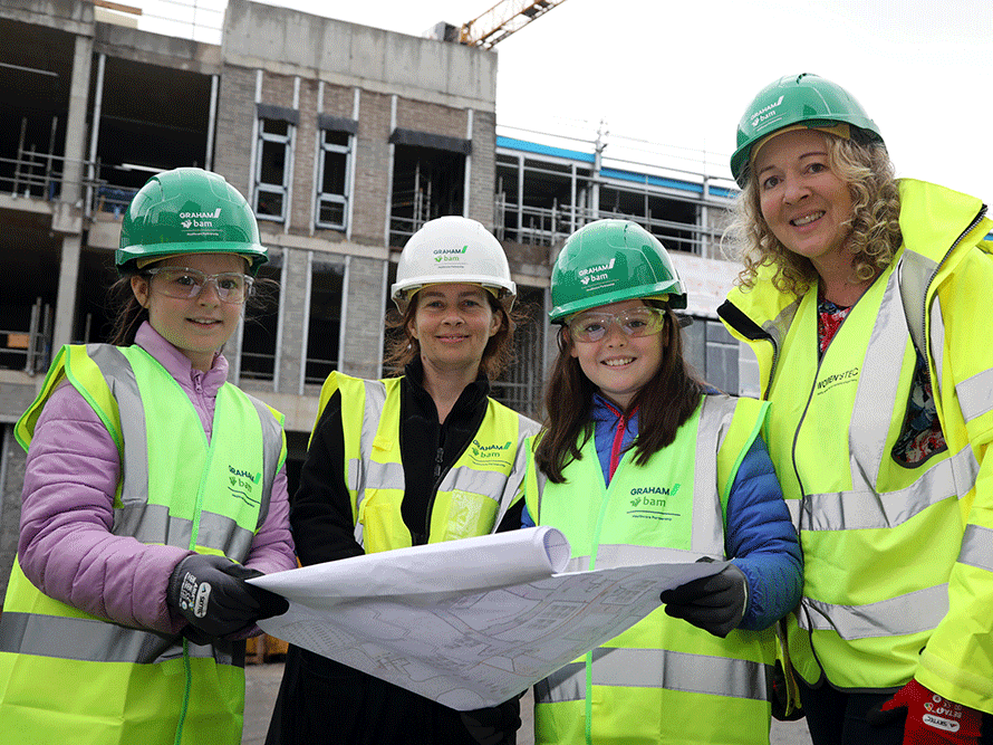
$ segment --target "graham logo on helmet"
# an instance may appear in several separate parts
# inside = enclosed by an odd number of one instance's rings
[[[757,150],[769,135],[785,128],[806,127],[830,132],[841,137],[883,142],[879,129],[855,98],[840,86],[812,73],[784,76],[762,89],[748,107],[737,128],[737,147],[730,161],[732,175],[743,189],[750,173],[750,164]]]
[[[153,175],[136,194],[124,215],[119,247],[115,254],[115,263],[122,272],[134,271],[156,261],[182,254],[201,253],[233,253],[244,257],[250,263],[250,272],[254,275],[267,260],[266,248],[261,245],[258,227],[254,213],[244,197],[219,174],[196,168],[179,168]]]
[[[626,300],[642,298],[664,298],[671,308],[686,308],[686,294],[674,265],[662,243],[644,228],[630,221],[614,219],[605,219],[592,222],[573,233],[566,242],[554,264],[551,280],[552,309],[549,315],[550,322],[565,324],[570,316],[585,310]]]
[[[775,109],[782,104],[784,98],[781,94],[777,100],[749,116],[752,120],[752,126],[758,126],[759,123],[765,121],[775,115]]]

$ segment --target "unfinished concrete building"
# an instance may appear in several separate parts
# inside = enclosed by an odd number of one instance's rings
[[[598,147],[567,149],[496,134],[496,53],[451,42],[399,34],[241,0],[229,0],[217,45],[151,33],[98,19],[90,2],[66,0],[5,0],[0,12],[0,315],[0,589],[4,589],[16,546],[24,454],[13,438],[13,425],[37,394],[53,352],[63,344],[103,341],[111,319],[104,297],[116,278],[113,264],[123,209],[150,174],[192,164],[220,172],[250,199],[271,257],[261,274],[280,283],[263,309],[250,315],[226,350],[233,381],[286,413],[291,490],[295,484],[315,415],[320,385],[332,369],[367,377],[383,376],[384,318],[398,253],[407,238],[425,221],[449,213],[475,218],[494,231],[508,252],[521,303],[534,317],[518,331],[518,362],[494,387],[494,396],[520,410],[539,416],[541,383],[555,346],[543,317],[549,305],[548,281],[555,254],[570,231],[597,217],[623,216],[647,226],[669,246],[690,290],[689,349],[696,367],[715,384],[735,393],[753,386],[748,360],[721,327],[714,312],[735,271],[716,257],[721,218],[733,194],[699,174],[660,175],[612,166]]]

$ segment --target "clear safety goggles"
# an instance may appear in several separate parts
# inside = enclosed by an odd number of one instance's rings
[[[145,270],[141,273],[158,278],[156,289],[166,296],[181,299],[191,299],[199,296],[208,283],[213,283],[219,299],[224,302],[232,304],[241,304],[249,297],[254,280],[251,276],[236,272],[225,272],[209,275],[197,269],[178,267],[158,267]]]
[[[612,324],[617,324],[628,337],[640,337],[654,335],[661,332],[665,323],[666,311],[660,308],[646,307],[637,307],[617,313],[595,312],[583,312],[568,322],[568,327],[571,338],[578,342],[595,342],[601,340],[607,333]]]

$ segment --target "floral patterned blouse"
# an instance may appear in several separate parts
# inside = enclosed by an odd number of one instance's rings
[[[898,463],[910,467],[919,465],[932,455],[947,448],[937,415],[927,363],[919,352],[902,432],[893,447],[892,456]],[[819,359],[852,308],[839,306],[819,296],[818,303],[818,325]]]

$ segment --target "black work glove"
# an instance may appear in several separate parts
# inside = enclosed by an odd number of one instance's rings
[[[490,707],[461,713],[462,720],[467,730],[479,745],[513,745],[516,741],[516,732],[521,727],[520,710],[520,695],[495,707]]]
[[[736,565],[730,564],[718,574],[698,579],[661,593],[660,600],[665,604],[665,611],[669,616],[682,619],[723,639],[739,624],[744,614],[746,597],[746,579],[744,574]]]
[[[184,635],[196,643],[204,644],[204,637],[216,638],[231,635],[262,619],[283,613],[288,609],[288,600],[266,590],[248,584],[244,580],[262,575],[256,570],[246,568],[223,556],[193,554],[180,561],[170,577],[167,592],[167,604],[189,621],[196,631]]]

